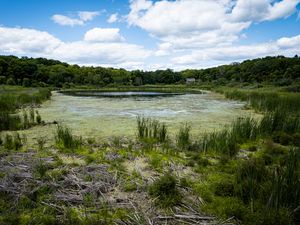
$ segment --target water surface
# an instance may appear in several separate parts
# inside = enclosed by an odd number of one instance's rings
[[[166,123],[171,133],[176,133],[181,124],[187,122],[192,126],[192,134],[195,135],[205,131],[209,131],[222,128],[226,124],[230,123],[233,119],[242,116],[248,115],[252,112],[243,109],[244,104],[240,102],[226,100],[220,95],[212,93],[198,94],[189,94],[171,95],[165,96],[161,95],[151,96],[135,95],[130,97],[114,96],[114,98],[101,97],[100,95],[94,96],[72,96],[54,92],[50,100],[44,103],[39,110],[43,120],[47,122],[54,121],[61,122],[71,128],[75,134],[81,135],[87,137],[134,136],[136,133],[136,116],[141,115],[154,118]],[[26,132],[29,134],[52,136],[54,131],[54,125],[49,126],[39,127],[33,128]]]

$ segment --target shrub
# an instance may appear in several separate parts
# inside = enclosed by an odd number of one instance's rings
[[[177,179],[172,175],[168,173],[164,175],[157,180],[149,187],[149,193],[152,197],[156,198],[156,202],[163,208],[170,207],[174,206],[180,203],[182,197],[177,187]]]

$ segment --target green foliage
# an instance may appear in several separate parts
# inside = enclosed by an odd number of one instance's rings
[[[81,147],[82,143],[82,138],[80,137],[76,137],[74,136],[69,128],[58,124],[56,130],[55,137],[55,141],[57,145],[67,149],[69,149],[73,151],[78,148]]]
[[[41,103],[44,100],[49,98],[51,94],[49,89],[40,89],[14,88],[6,90],[5,86],[0,92],[4,92],[0,96],[0,131],[5,130],[13,130],[26,129],[35,124],[34,117],[38,118],[38,112],[36,116],[32,107],[29,111],[29,117],[27,112],[25,109],[27,105],[33,105]],[[17,114],[19,109],[23,108],[22,114]]]
[[[68,88],[74,84],[104,86],[136,85],[135,86],[150,84],[170,84],[185,83],[187,78],[193,78],[206,83],[210,82],[216,85],[233,84],[237,82],[250,83],[255,83],[270,82],[277,86],[288,85],[296,86],[295,81],[299,80],[300,62],[300,58],[287,58],[282,56],[274,57],[268,57],[251,60],[247,60],[243,62],[211,68],[198,70],[186,70],[179,72],[168,69],[164,70],[148,71],[134,70],[136,71],[127,71],[123,69],[119,69],[98,67],[80,67],[76,65],[71,65],[55,60],[50,60],[42,58],[18,58],[14,56],[0,56],[1,63],[0,66],[1,76],[0,83],[6,82],[8,85],[41,86],[50,85],[58,87],[64,87]]]
[[[268,173],[265,167],[264,160],[254,158],[247,161],[241,163],[240,167],[238,168],[236,180],[237,180],[237,184],[240,194],[241,199],[246,203],[250,203],[252,213],[254,210],[254,201],[255,199],[258,195],[260,188],[260,184],[265,180],[268,175]]]
[[[296,113],[300,111],[300,107],[299,104],[300,98],[298,94],[290,93],[281,94],[274,92],[255,91],[231,90],[226,90],[220,92],[224,92],[225,96],[230,99],[233,99],[245,101],[252,108],[258,111],[264,112],[262,111],[273,112],[277,110],[283,112]]]
[[[282,207],[290,208],[292,210],[296,209],[299,205],[300,199],[300,176],[299,172],[300,164],[300,154],[299,149],[291,148],[289,152],[284,163],[281,167],[277,167],[273,169],[271,179],[272,183],[270,189],[270,196],[268,201],[268,205],[278,210]]]
[[[39,124],[41,124],[42,120],[40,115],[38,111],[36,109],[36,122]]]
[[[153,183],[149,188],[149,195],[157,199],[156,200],[157,204],[164,208],[174,206],[180,203],[182,196],[178,189],[177,184],[177,180],[173,175],[169,174],[165,174]]]
[[[23,145],[22,140],[19,134],[19,133],[16,132],[12,134],[6,134],[3,141],[3,145],[5,149],[10,150],[15,150],[15,151],[19,150],[22,146]]]
[[[154,119],[148,118],[146,118],[138,116],[137,119],[137,135],[140,140],[153,140],[154,142],[158,142],[162,143],[166,141],[167,141],[167,128],[165,124],[158,121]]]
[[[178,134],[176,136],[176,143],[178,148],[183,150],[187,150],[191,144],[190,135],[191,126],[186,123],[187,124],[182,125],[179,130]]]
[[[43,150],[46,143],[46,138],[44,137],[39,137],[37,140],[38,149],[41,151]]]

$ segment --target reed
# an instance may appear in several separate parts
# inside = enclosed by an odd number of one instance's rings
[[[215,131],[211,133],[205,133],[202,138],[200,142],[200,146],[204,152],[211,150],[232,157],[237,153],[238,149],[238,144],[250,139],[255,139],[258,135],[258,125],[256,121],[251,118],[247,117],[245,118],[239,118],[235,120],[228,126],[224,129],[220,131]]]
[[[269,189],[270,196],[267,203],[269,207],[275,208],[278,211],[281,207],[285,207],[294,210],[299,206],[300,198],[300,176],[299,172],[300,164],[300,156],[299,149],[291,148],[286,158],[284,166],[278,166],[274,168],[272,172],[273,176],[272,177],[270,191]]]
[[[16,88],[16,90],[4,92],[4,93],[0,95],[0,131],[5,130],[13,130],[26,129],[30,127],[30,124],[34,125],[34,119],[35,115],[34,110],[32,106],[39,104],[44,100],[48,99],[51,95],[50,89],[24,89],[26,90]],[[27,107],[29,104],[31,107],[29,114],[29,116],[23,112],[23,116],[17,115],[18,110]],[[25,90],[28,93],[24,93]]]
[[[162,143],[167,141],[167,128],[165,124],[160,122],[157,120],[149,118],[138,116],[137,119],[137,135],[138,139],[143,140],[152,140],[155,142],[157,142]]]
[[[179,131],[177,135],[176,136],[176,143],[178,148],[183,150],[187,150],[189,147],[191,143],[190,136],[191,126],[186,123],[179,128]]]
[[[254,202],[255,200],[258,196],[260,189],[260,187],[261,183],[265,181],[268,173],[265,167],[264,161],[259,159],[254,158],[254,159],[249,160],[244,162],[242,162],[237,171],[236,176],[236,181],[240,198],[246,203],[250,203],[250,207],[252,214],[254,211]]]
[[[19,134],[19,133],[16,132],[12,134],[6,134],[3,141],[3,145],[5,149],[10,150],[14,150],[16,151],[20,149],[23,145],[22,140]]]
[[[55,141],[58,146],[60,146],[64,148],[73,150],[79,148],[82,144],[82,139],[83,138],[74,136],[69,128],[65,126],[58,124],[56,130],[55,137]]]
[[[36,122],[37,124],[41,124],[42,123],[42,119],[37,109],[36,111]]]
[[[282,111],[286,111],[290,113],[300,113],[300,95],[293,93],[280,93],[261,91],[260,92],[254,91],[229,90],[223,90],[220,92],[224,93],[227,98],[232,99],[244,101],[251,107],[258,111],[267,111],[271,112],[279,109]]]
[[[200,147],[205,151],[212,150],[230,156],[234,156],[237,151],[237,145],[250,140],[254,140],[259,137],[268,137],[272,136],[276,132],[282,132],[290,134],[294,134],[300,131],[300,117],[294,115],[290,115],[281,111],[277,110],[273,112],[267,112],[259,122],[254,119],[249,117],[239,118],[235,120],[227,127],[220,131],[215,131],[211,133],[205,133],[202,138],[200,142]]]

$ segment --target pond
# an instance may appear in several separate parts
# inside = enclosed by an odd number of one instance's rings
[[[136,133],[136,117],[140,115],[153,118],[165,123],[168,127],[171,134],[174,135],[182,124],[188,122],[192,127],[192,134],[195,136],[206,131],[210,131],[221,128],[236,118],[241,116],[250,115],[251,111],[243,109],[244,103],[227,100],[221,95],[209,92],[201,94],[185,94],[147,93],[140,92],[136,93],[129,92],[123,93],[90,93],[84,92],[84,96],[76,96],[66,95],[62,93],[54,92],[51,99],[43,104],[39,110],[43,120],[47,122],[58,121],[70,127],[75,134],[85,137],[107,138],[113,136],[123,136],[134,137]],[[33,128],[24,132],[29,136],[37,137],[41,136],[52,137],[55,129],[55,125],[48,125]]]

